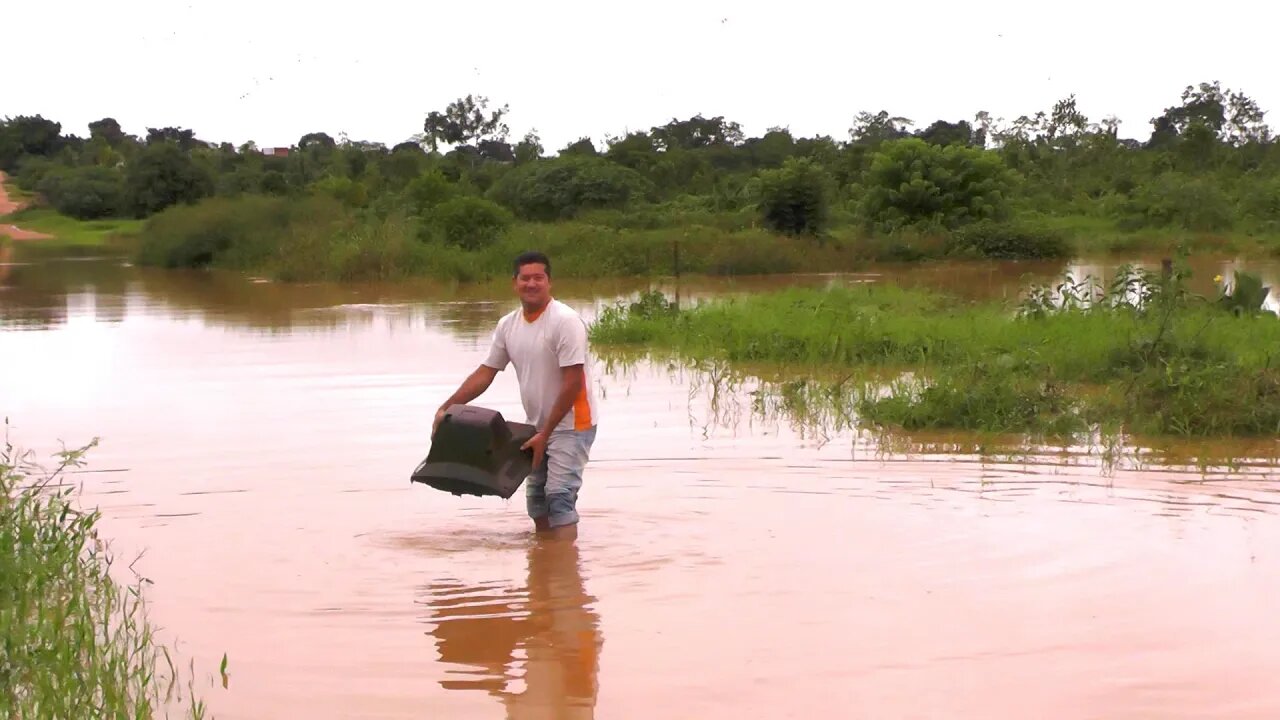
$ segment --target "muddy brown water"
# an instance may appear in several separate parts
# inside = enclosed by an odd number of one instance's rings
[[[152,617],[196,671],[198,691],[220,718],[712,718],[1274,718],[1280,716],[1280,619],[1280,488],[1273,465],[1246,460],[1269,444],[1240,446],[1241,467],[1204,469],[1159,463],[1103,471],[1091,455],[1047,452],[1012,461],[961,452],[881,452],[868,437],[841,433],[820,437],[783,419],[752,415],[749,396],[719,397],[692,374],[642,362],[599,377],[603,419],[581,500],[583,523],[576,543],[533,539],[520,500],[457,498],[407,481],[426,449],[432,410],[484,354],[489,326],[512,302],[505,286],[280,286],[219,274],[145,271],[100,258],[9,264],[0,294],[0,410],[11,419],[10,438],[41,453],[102,438],[81,474],[86,500],[104,509],[103,534],[147,577]],[[938,266],[857,276],[681,282],[689,300],[792,284],[862,281],[922,282],[980,294],[1015,293],[1026,271],[1050,280],[1063,266]],[[588,313],[649,285],[635,281],[560,282],[556,294]],[[520,406],[510,372],[479,402],[512,414]],[[214,680],[223,652],[229,656],[229,685]],[[1199,274],[1231,269],[1228,260],[1213,260]]]

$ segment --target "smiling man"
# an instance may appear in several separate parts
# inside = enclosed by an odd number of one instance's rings
[[[597,402],[586,373],[590,360],[586,324],[576,311],[551,296],[551,261],[541,252],[527,252],[516,258],[513,268],[513,286],[522,306],[499,319],[488,356],[437,411],[432,434],[450,405],[469,403],[487,390],[494,378],[510,364],[515,368],[527,422],[537,427],[537,433],[524,447],[533,449],[533,473],[526,479],[527,509],[538,531],[555,530],[560,534],[576,534],[578,519],[576,504],[598,424]]]

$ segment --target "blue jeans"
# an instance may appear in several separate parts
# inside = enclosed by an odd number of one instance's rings
[[[594,427],[580,431],[570,429],[553,431],[549,437],[542,465],[527,478],[526,489],[528,515],[535,519],[547,517],[549,526],[553,528],[576,523],[579,518],[576,508],[578,493],[583,481],[583,475],[598,428]]]

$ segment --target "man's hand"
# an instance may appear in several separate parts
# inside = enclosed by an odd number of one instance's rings
[[[533,462],[532,466],[535,470],[539,468],[544,458],[547,441],[547,435],[542,432],[539,432],[521,446],[521,450],[533,448]]]
[[[446,415],[447,411],[447,407],[441,407],[435,415],[431,434],[431,438],[433,439],[439,427]]]

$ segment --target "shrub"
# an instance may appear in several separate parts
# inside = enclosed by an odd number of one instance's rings
[[[759,174],[758,201],[765,225],[779,232],[794,235],[806,234],[817,235],[824,229],[829,219],[830,178],[821,167],[808,158],[789,158],[780,169],[763,171]]]
[[[89,220],[121,215],[125,209],[124,178],[120,171],[110,168],[90,166],[73,168],[56,168],[44,174],[38,185],[38,191],[58,212],[77,219]]]
[[[1196,231],[1226,230],[1232,225],[1233,215],[1230,201],[1217,182],[1211,178],[1190,177],[1182,173],[1168,172],[1139,187],[1126,208],[1129,216],[1126,225],[1130,227],[1170,227]]]
[[[624,207],[634,198],[641,196],[651,188],[650,183],[635,171],[600,158],[588,156],[571,156],[536,162],[521,166],[503,176],[489,191],[490,197],[506,206],[523,218],[537,220],[568,219],[587,209]]]
[[[411,211],[420,216],[426,216],[432,208],[454,197],[458,192],[458,188],[436,169],[419,176],[410,182],[403,191],[404,198]]]
[[[207,168],[199,165],[175,143],[161,142],[147,147],[129,161],[126,171],[126,185],[127,197],[133,211],[140,218],[177,204],[191,204],[214,193],[214,178]]]
[[[1273,231],[1280,228],[1280,178],[1273,178],[1269,180],[1254,180],[1250,178],[1243,185],[1240,202],[1241,215],[1251,221],[1260,228]]]
[[[328,176],[313,183],[311,187],[313,192],[331,197],[352,208],[363,207],[368,203],[369,197],[368,191],[363,182],[344,177],[334,176]]]
[[[465,196],[454,198],[434,207],[428,222],[438,228],[445,242],[469,250],[478,250],[496,244],[511,226],[513,219],[507,210],[493,202],[482,198]]]
[[[1043,259],[1068,257],[1071,253],[1070,246],[1061,234],[1045,228],[1034,227],[1028,224],[1002,223],[990,221],[981,221],[952,231],[948,239],[946,253],[952,255],[997,259]]]
[[[345,216],[340,204],[331,198],[319,196],[302,200],[246,195],[235,198],[211,198],[194,205],[183,205],[172,207],[148,219],[142,230],[135,258],[139,264],[167,267],[203,268],[212,265],[252,267],[274,254],[283,235],[291,226],[299,222],[318,227],[330,227]]]
[[[870,225],[889,231],[908,225],[928,225],[950,229],[983,219],[1002,220],[1008,213],[1007,195],[1012,182],[1012,175],[998,157],[975,148],[956,146],[938,147],[914,138],[884,143],[874,156],[866,177],[862,205],[862,215]]]

